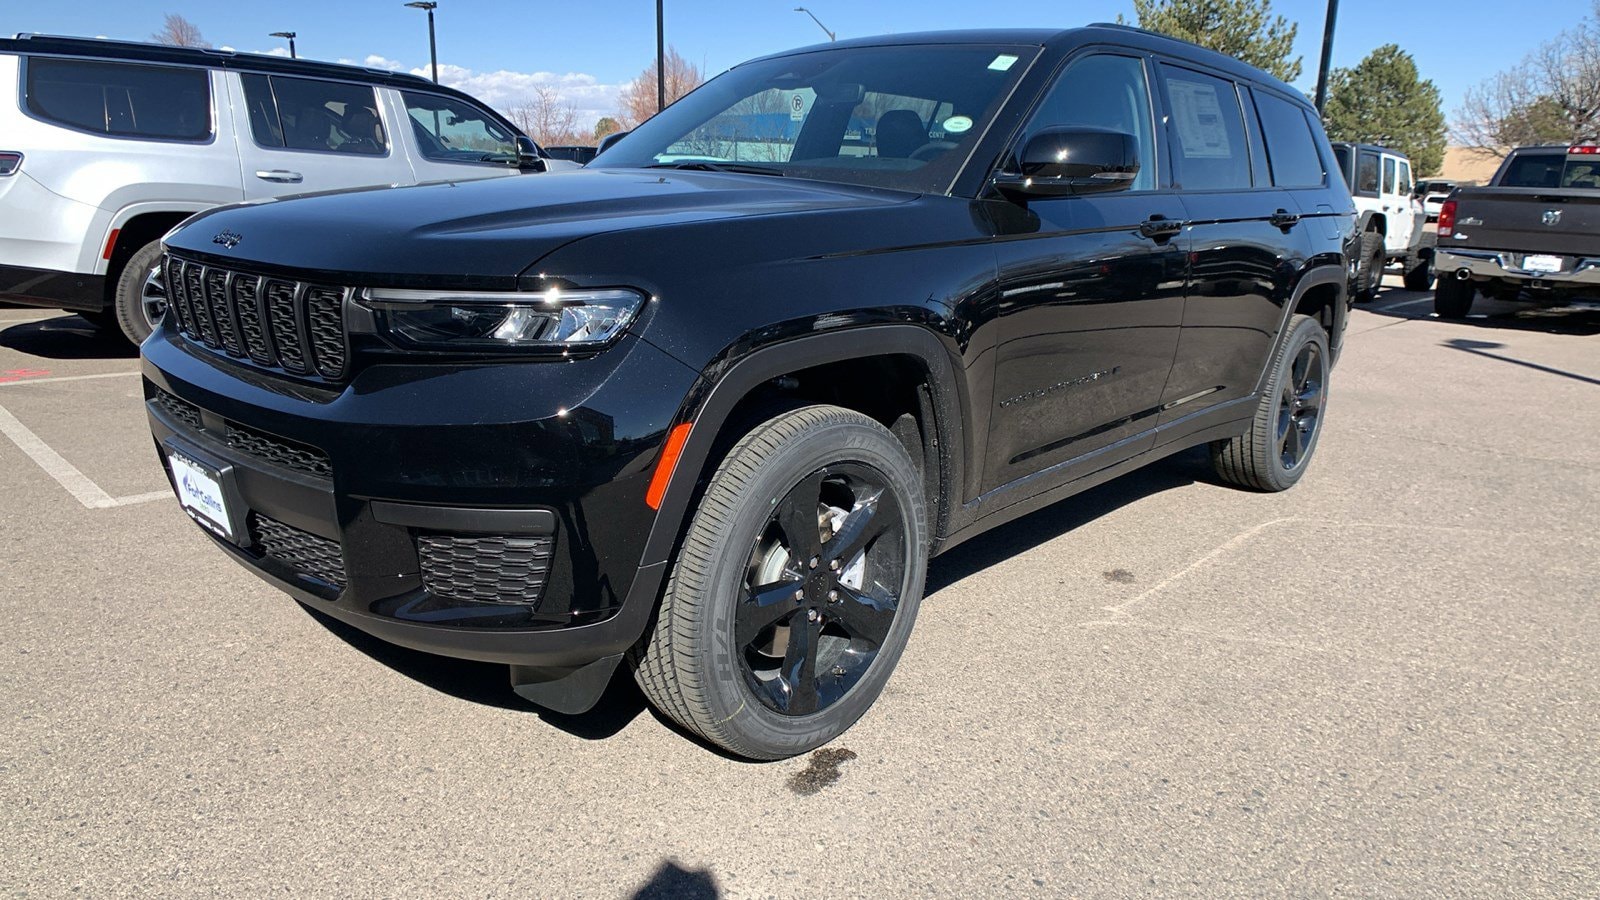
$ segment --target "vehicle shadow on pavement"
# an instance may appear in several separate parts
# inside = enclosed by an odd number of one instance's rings
[[[1480,297],[1474,302],[1473,312],[1463,319],[1447,320],[1452,324],[1475,327],[1576,336],[1591,336],[1600,334],[1600,302],[1586,301],[1560,305],[1546,306],[1500,301]],[[1429,320],[1434,319],[1429,304],[1407,304],[1397,308],[1384,308],[1385,298],[1381,293],[1376,301],[1355,307],[1370,313],[1388,318]]]
[[[632,895],[632,900],[714,900],[723,895],[710,871],[686,869],[673,860],[666,860],[652,876],[650,880]]]
[[[1442,343],[1445,346],[1486,358],[1519,366],[1548,374],[1555,375],[1594,385],[1600,385],[1600,379],[1490,351],[1506,348],[1504,343],[1455,338]]]
[[[0,346],[38,357],[59,360],[102,359],[131,359],[137,357],[139,350],[114,327],[100,328],[79,316],[69,315],[40,321],[20,323],[6,327],[0,322]]]
[[[617,734],[645,710],[646,701],[627,669],[620,667],[594,708],[583,714],[569,715],[547,710],[523,700],[511,690],[506,665],[463,660],[420,652],[385,642],[336,619],[302,605],[308,615],[355,649],[396,672],[439,692],[462,700],[498,708],[536,714],[553,726],[582,739],[601,740]]]
[[[930,563],[925,596],[929,597],[979,571],[1014,557],[1115,510],[1148,496],[1200,482],[1214,482],[1208,447],[1201,445],[1123,475],[1063,502],[1059,502],[978,536],[933,559]]]

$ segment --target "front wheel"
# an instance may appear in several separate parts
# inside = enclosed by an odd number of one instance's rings
[[[741,439],[717,468],[692,519],[653,628],[635,655],[635,677],[654,707],[684,727],[732,753],[755,759],[776,759],[804,753],[833,739],[851,726],[877,698],[908,641],[924,585],[928,546],[921,475],[903,445],[879,423],[859,413],[833,406],[811,406],[768,420]]]
[[[1432,254],[1426,250],[1419,250],[1407,258],[1406,267],[1403,278],[1405,288],[1410,291],[1427,291],[1433,286],[1434,276],[1432,261]]]
[[[1317,320],[1296,313],[1290,323],[1290,332],[1279,351],[1250,428],[1242,435],[1210,445],[1214,469],[1222,479],[1236,485],[1263,491],[1281,491],[1293,486],[1303,476],[1316,448],[1327,399],[1328,377],[1331,361],[1327,334]]]

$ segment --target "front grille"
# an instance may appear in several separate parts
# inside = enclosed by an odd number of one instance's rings
[[[347,582],[339,543],[293,527],[261,514],[252,512],[249,518],[249,527],[252,543],[261,555],[275,560],[302,574],[324,582],[342,590]]]
[[[314,448],[263,433],[229,422],[226,433],[226,441],[229,447],[256,457],[273,464],[323,477],[331,476],[331,463],[326,454]]]
[[[526,604],[537,602],[549,570],[554,541],[552,537],[471,536],[418,534],[416,542],[424,585],[431,593],[444,598],[467,601]]]
[[[349,288],[273,278],[222,267],[210,266],[169,256],[163,266],[169,301],[181,333],[190,340],[237,359],[305,378],[314,375],[327,380],[341,380],[349,369],[344,310]]]
[[[163,390],[158,389],[154,398],[158,406],[166,413],[197,431],[203,430],[203,425],[199,408]]]

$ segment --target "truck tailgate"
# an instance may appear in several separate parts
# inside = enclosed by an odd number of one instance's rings
[[[1454,194],[1457,206],[1454,236],[1439,243],[1445,246],[1529,253],[1543,253],[1600,258],[1600,190],[1579,190],[1481,187],[1461,189]]]

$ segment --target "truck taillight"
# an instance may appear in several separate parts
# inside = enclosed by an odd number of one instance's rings
[[[1457,200],[1447,200],[1442,204],[1437,221],[1437,237],[1447,237],[1453,234],[1457,208]]]
[[[0,177],[12,175],[20,168],[23,158],[22,153],[12,152],[0,151]]]
[[[1579,145],[1569,147],[1568,154],[1591,155],[1600,155],[1600,146],[1592,145]]]

